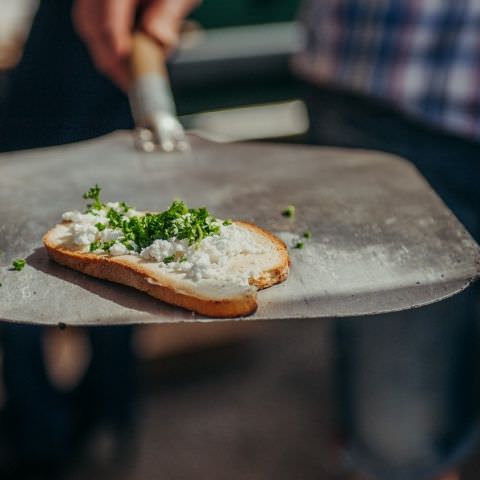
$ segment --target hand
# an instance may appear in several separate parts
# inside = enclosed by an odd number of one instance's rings
[[[85,41],[96,67],[125,91],[128,87],[129,83],[128,60],[131,48],[131,34],[134,27],[141,29],[155,39],[169,51],[177,44],[181,25],[185,16],[201,1],[197,0],[75,0],[73,8],[73,19],[75,27],[80,37]],[[141,12],[136,25],[134,24],[139,12]]]

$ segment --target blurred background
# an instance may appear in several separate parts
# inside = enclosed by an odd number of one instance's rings
[[[0,416],[0,478],[63,478],[70,480],[101,478],[107,480],[194,479],[262,480],[266,479],[339,480],[365,478],[352,470],[347,459],[341,454],[342,432],[336,430],[332,370],[337,358],[332,343],[333,321],[297,321],[266,323],[227,323],[150,326],[135,329],[132,339],[136,361],[134,418],[120,439],[108,423],[97,422],[68,463],[56,469],[50,465],[21,467],[11,455],[8,410]],[[300,2],[295,0],[207,0],[191,15],[179,49],[171,60],[170,69],[172,86],[180,118],[187,127],[217,141],[256,140],[303,142],[308,128],[308,120],[299,85],[289,67],[291,57],[301,47],[302,35],[295,20]],[[41,340],[49,379],[58,390],[67,394],[79,383],[91,358],[91,351],[85,332],[69,328],[47,330]],[[34,0],[0,0],[0,101],[9,91],[12,71],[19,61],[38,3]],[[473,455],[462,467],[462,479],[479,479],[480,459]],[[0,400],[5,403],[4,389],[0,386]]]

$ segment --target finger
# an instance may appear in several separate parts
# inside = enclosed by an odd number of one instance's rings
[[[125,91],[128,87],[129,81],[129,73],[127,60],[130,54],[132,30],[134,23],[137,4],[138,0],[105,0],[101,2],[100,11],[100,27],[97,32],[97,35],[92,41],[93,46],[92,53],[95,63],[99,69],[113,80],[115,84]]]
[[[131,42],[131,33],[135,17],[136,6],[139,0],[76,0],[73,10],[73,18],[75,27],[80,36],[84,39],[90,48],[95,49],[98,43],[104,45],[112,50],[112,54],[119,56],[124,56],[128,53]]]
[[[178,42],[180,28],[183,20],[193,8],[200,4],[200,0],[152,0],[145,9],[140,20],[140,25],[143,30],[169,49],[175,46]]]
[[[111,52],[115,57],[123,58],[129,55],[131,46],[131,36],[133,28],[138,0],[104,0],[100,2],[100,22],[99,31],[100,37],[104,44]]]
[[[88,48],[95,66],[103,73],[110,77],[121,89],[126,89],[128,84],[128,70],[126,60],[130,52],[131,44],[131,31],[133,27],[136,6],[138,0],[76,0],[74,7],[73,14],[75,26],[79,34],[84,40]]]

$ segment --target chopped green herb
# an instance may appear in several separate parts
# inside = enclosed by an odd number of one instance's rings
[[[184,256],[182,257],[178,260],[181,264],[182,263],[187,261],[187,257],[186,256]]]
[[[132,209],[132,207],[127,204],[127,203],[123,201],[118,205],[120,205],[125,213]]]
[[[303,237],[307,239],[309,239],[313,236],[312,235],[310,231],[307,231],[303,233]]]
[[[123,221],[117,218],[115,214],[107,214],[113,228],[120,228],[123,232],[125,238],[132,241],[141,249],[146,247],[152,244],[154,240],[159,239],[167,240],[174,237],[180,240],[185,239],[191,245],[199,242],[204,238],[211,235],[215,235],[220,233],[220,225],[209,213],[205,208],[193,209],[189,209],[184,202],[176,200],[172,204],[168,210],[157,214],[147,214],[143,216],[133,217]]]
[[[116,242],[116,240],[112,240],[110,241],[109,241],[101,243],[101,248],[106,251],[110,250],[110,249]]]
[[[135,250],[135,246],[133,242],[131,240],[124,238],[125,239],[121,239],[120,242],[121,243],[130,251],[134,251]]]
[[[224,221],[223,224],[225,226],[233,225],[231,224],[233,223],[232,220],[228,219]]]
[[[21,271],[26,265],[26,260],[22,259],[17,259],[12,262],[12,266],[15,271]]]
[[[89,189],[89,191],[83,194],[83,198],[85,199],[89,199],[94,200],[94,203],[90,204],[87,205],[87,210],[89,213],[92,209],[95,210],[99,210],[103,208],[104,206],[100,200],[100,196],[101,188],[96,184],[95,186]]]
[[[109,251],[109,250],[116,242],[116,240],[110,240],[112,241],[103,242],[99,241],[95,241],[91,243],[89,248],[90,252],[93,252],[97,250]]]
[[[107,217],[109,221],[109,226],[112,228],[120,228],[122,224],[122,215],[112,208],[110,208],[107,212]]]
[[[167,210],[155,214],[149,213],[142,215],[127,218],[122,214],[127,212],[132,208],[125,202],[119,202],[121,209],[109,208],[100,199],[101,188],[96,185],[82,196],[86,199],[90,199],[94,202],[87,205],[87,212],[98,216],[98,210],[104,210],[108,221],[107,225],[99,222],[95,225],[100,232],[108,227],[120,231],[124,234],[117,241],[123,244],[130,250],[140,251],[150,245],[157,239],[167,240],[173,238],[180,240],[187,240],[189,245],[198,244],[204,237],[220,234],[221,223],[203,207],[196,209],[189,208],[183,201],[175,200]],[[90,246],[90,251],[101,249],[107,251],[116,242],[107,242],[95,241]],[[225,220],[224,225],[230,225],[232,220]]]
[[[286,209],[282,211],[282,214],[284,217],[293,218],[295,214],[295,208],[293,205],[289,205]]]
[[[173,255],[163,258],[163,262],[166,264],[168,264],[174,262],[176,257],[174,256],[176,255]]]
[[[93,252],[99,249],[100,247],[100,242],[96,241],[95,241],[91,243],[89,249],[90,252]]]
[[[304,247],[304,243],[302,242],[297,242],[294,247],[294,248],[299,249],[303,249]]]

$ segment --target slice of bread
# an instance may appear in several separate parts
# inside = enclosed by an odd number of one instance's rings
[[[90,253],[87,248],[73,245],[69,232],[68,221],[57,225],[45,234],[43,241],[49,255],[55,262],[95,277],[108,280],[133,287],[167,303],[181,307],[209,317],[230,318],[249,315],[257,310],[256,294],[258,289],[263,289],[283,281],[287,278],[289,267],[289,260],[287,247],[282,241],[267,231],[255,225],[244,222],[234,222],[237,226],[249,232],[262,247],[262,253],[239,254],[228,260],[227,270],[233,274],[241,272],[261,272],[249,277],[249,286],[239,284],[219,279],[206,279],[195,281],[187,278],[182,274],[160,267],[160,263],[145,260],[137,255],[112,256],[105,253]]]

